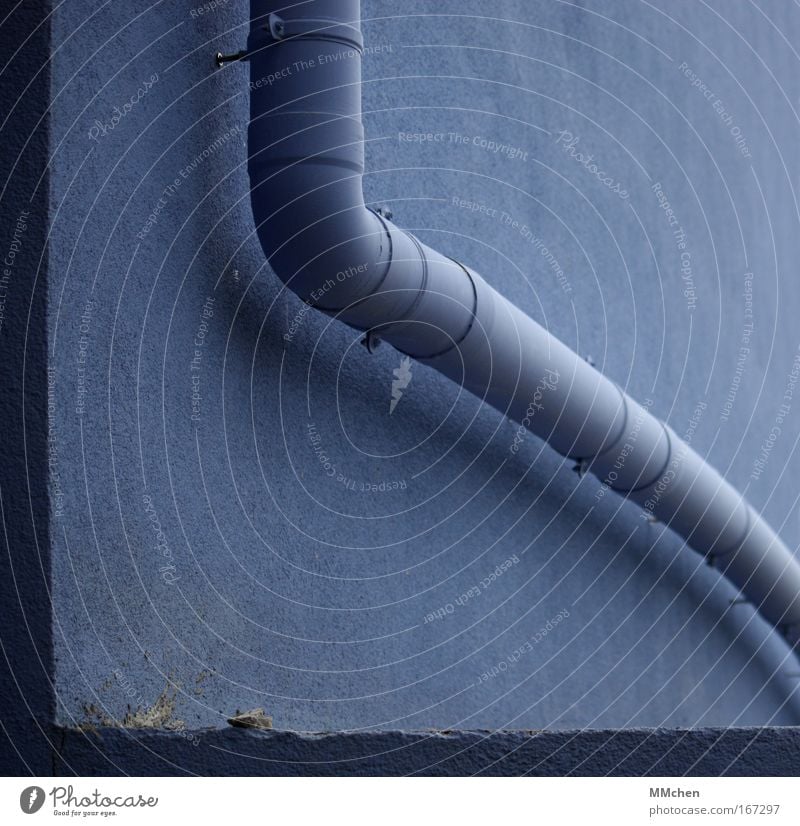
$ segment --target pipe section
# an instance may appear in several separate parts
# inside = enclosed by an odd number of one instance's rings
[[[738,492],[668,427],[490,286],[477,272],[435,251],[366,206],[363,198],[364,134],[361,119],[361,40],[359,0],[313,0],[284,9],[274,0],[251,0],[249,163],[252,205],[260,242],[273,270],[302,300],[360,330],[367,330],[455,381],[544,440],[563,455],[577,459],[608,486],[640,504],[646,513],[668,525],[696,550],[711,557],[774,625],[800,624],[800,566],[788,549]]]

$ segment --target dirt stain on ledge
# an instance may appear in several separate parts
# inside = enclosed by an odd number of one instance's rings
[[[90,731],[97,727],[109,727],[139,729],[159,729],[171,731],[180,731],[186,728],[185,722],[175,717],[177,688],[168,684],[152,705],[145,707],[139,705],[132,709],[130,705],[121,720],[111,717],[103,710],[92,704],[84,706],[86,718],[78,727]]]

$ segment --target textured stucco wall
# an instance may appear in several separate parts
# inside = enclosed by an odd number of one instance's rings
[[[244,45],[247,4],[232,0],[203,15],[165,3],[103,4],[70,0],[54,13],[49,318],[61,487],[52,504],[56,685],[61,723],[100,722],[161,701],[162,723],[220,727],[235,710],[262,706],[280,729],[540,728],[791,724],[800,721],[795,661],[786,646],[695,553],[571,467],[532,436],[512,455],[516,427],[419,365],[390,416],[391,383],[401,357],[385,347],[369,356],[354,332],[300,308],[265,265],[251,223],[246,166],[248,66],[213,69],[212,54]],[[798,402],[792,403],[760,476],[750,479],[763,442],[775,424],[798,349],[798,208],[800,74],[790,35],[800,30],[800,11],[790,4],[497,2],[417,2],[368,1],[364,5],[367,199],[391,206],[397,223],[467,263],[663,417],[747,493],[791,546],[800,538],[796,504]],[[687,237],[680,250],[652,186],[660,182]],[[623,199],[579,162],[576,152],[588,154],[629,196]],[[424,144],[399,139],[399,133],[441,134]],[[681,279],[682,251],[690,252],[691,276]],[[485,587],[479,584],[508,559],[507,570]],[[543,637],[536,632],[565,611],[568,615]],[[482,139],[510,147],[495,153]]]

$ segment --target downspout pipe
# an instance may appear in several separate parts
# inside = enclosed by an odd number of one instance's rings
[[[732,486],[671,429],[499,293],[471,268],[434,250],[365,205],[362,188],[364,137],[361,116],[361,37],[359,0],[315,0],[285,7],[272,0],[251,0],[251,25],[247,53],[251,74],[248,149],[252,207],[260,242],[272,269],[288,288],[313,307],[382,340],[445,375],[549,443],[560,454],[576,459],[610,488],[640,504],[645,515],[665,523],[697,551],[709,556],[771,623],[785,630],[800,623],[800,565],[782,541]]]

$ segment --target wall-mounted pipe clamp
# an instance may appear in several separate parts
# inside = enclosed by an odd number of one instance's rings
[[[268,13],[266,23],[255,24],[248,39],[248,51],[279,43],[286,43],[299,40],[307,40],[336,43],[363,54],[363,38],[359,29],[349,24],[330,19],[292,18],[287,20],[275,13]]]

